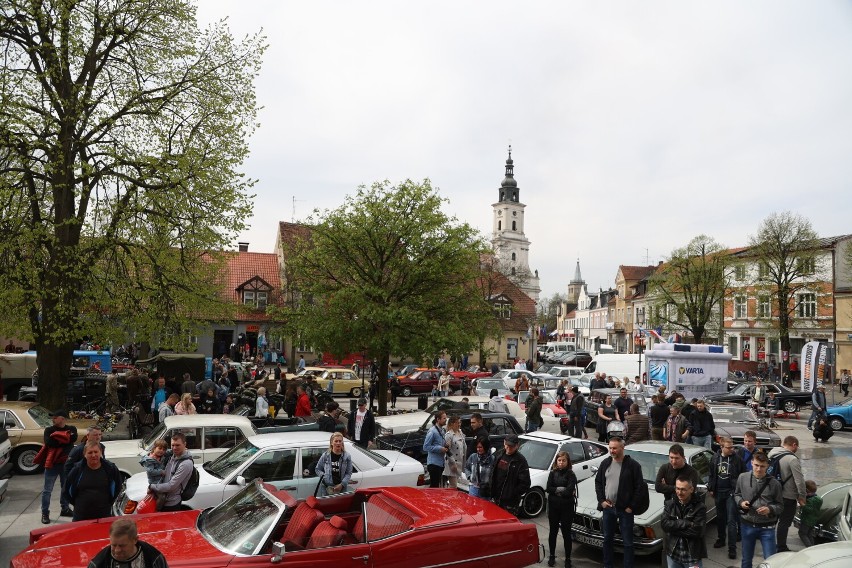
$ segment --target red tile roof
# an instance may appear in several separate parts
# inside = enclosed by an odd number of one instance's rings
[[[621,265],[619,269],[624,277],[625,281],[637,281],[645,278],[652,273],[657,267],[656,265],[648,266],[633,266]]]
[[[223,286],[224,299],[229,302],[241,306],[243,302],[241,286],[256,277],[261,279],[270,286],[268,303],[273,305],[280,296],[281,283],[277,255],[273,253],[241,252],[225,252],[226,261],[227,279]],[[254,321],[265,321],[270,318],[262,311],[245,308],[242,319],[250,319]]]

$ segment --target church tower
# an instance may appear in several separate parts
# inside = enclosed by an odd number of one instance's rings
[[[505,167],[505,175],[499,190],[499,200],[492,205],[493,211],[492,244],[501,271],[513,281],[520,289],[538,303],[540,291],[538,271],[531,272],[528,259],[530,242],[526,237],[524,231],[524,210],[526,206],[519,201],[519,189],[513,173],[514,167],[510,145]]]
[[[566,301],[570,304],[577,304],[580,295],[585,284],[584,280],[582,278],[580,269],[579,258],[578,258],[573,279],[569,283],[567,289],[567,296]]]

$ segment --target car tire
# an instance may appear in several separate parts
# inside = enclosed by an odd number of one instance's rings
[[[789,414],[795,413],[799,410],[799,406],[795,400],[789,399],[784,402],[783,407],[785,412]]]
[[[41,473],[43,470],[43,465],[34,463],[34,458],[41,448],[37,446],[26,446],[15,450],[12,452],[12,460],[15,468],[20,474],[27,475]]]
[[[523,497],[521,505],[521,509],[525,517],[530,518],[534,518],[540,515],[545,510],[546,504],[546,498],[544,493],[540,488],[536,487],[529,490]]]
[[[359,398],[362,394],[363,390],[359,387],[354,387],[350,392],[350,396],[353,398]]]
[[[844,419],[838,416],[830,416],[829,419],[829,424],[833,431],[839,431],[843,430],[846,425]]]
[[[401,394],[406,397],[411,396],[411,388],[409,387],[403,387]]]

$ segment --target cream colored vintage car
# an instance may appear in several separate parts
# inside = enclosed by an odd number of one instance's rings
[[[23,474],[33,474],[42,471],[42,466],[33,462],[35,456],[44,444],[44,430],[53,425],[49,411],[35,402],[9,401],[0,401],[0,419],[9,436],[12,448],[12,461],[16,470]],[[96,421],[89,419],[70,419],[67,423],[76,426],[81,436],[89,426],[93,425]]]
[[[332,388],[331,394],[336,395],[345,395],[356,398],[362,396],[369,387],[369,381],[363,379],[350,369],[342,368],[330,368],[324,370],[323,373],[316,378],[316,384],[323,390],[328,391]]]

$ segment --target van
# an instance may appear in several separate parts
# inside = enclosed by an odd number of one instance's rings
[[[37,355],[33,352],[20,354],[0,354],[0,371],[2,371],[2,382],[3,390],[8,400],[18,400],[20,387],[31,385],[33,374],[37,368]]]
[[[606,373],[607,377],[616,377],[620,379],[627,377],[631,380],[637,375],[641,376],[645,369],[645,359],[643,354],[612,354],[602,353],[595,356],[593,359],[586,367],[581,378],[591,380],[596,372]]]
[[[548,342],[544,350],[542,357],[546,360],[550,357],[557,354],[557,353],[571,351],[576,351],[576,346],[574,342],[568,342],[562,341],[560,342]]]

